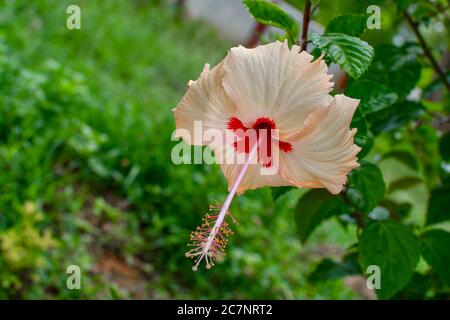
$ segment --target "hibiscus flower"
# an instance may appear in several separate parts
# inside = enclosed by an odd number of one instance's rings
[[[295,45],[290,50],[287,43],[276,42],[250,49],[241,46],[231,49],[223,61],[213,68],[206,64],[198,80],[189,82],[187,92],[174,110],[177,131],[176,135],[189,144],[210,146],[214,151],[216,157],[223,160],[232,155],[245,155],[244,163],[230,163],[222,160],[221,168],[228,182],[229,194],[224,203],[213,207],[204,219],[204,224],[191,234],[193,248],[186,255],[195,259],[194,271],[204,258],[209,269],[218,255],[222,255],[227,241],[226,237],[231,231],[226,219],[232,199],[236,193],[267,186],[295,186],[301,188],[326,188],[333,194],[339,194],[346,182],[347,174],[358,165],[356,155],[361,149],[353,143],[356,129],[350,129],[350,123],[360,101],[341,95],[330,96],[333,84],[326,64],[321,57],[314,61],[312,56]],[[194,123],[201,120],[203,130],[213,129],[222,133],[224,137],[234,136],[235,140],[230,143],[228,139],[210,140],[195,135]],[[251,130],[256,131],[256,141],[251,142],[245,134]],[[276,165],[276,170],[269,174],[264,174],[264,170]]]

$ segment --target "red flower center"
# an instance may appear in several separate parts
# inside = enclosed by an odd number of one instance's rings
[[[258,158],[264,166],[270,166],[271,162],[270,159],[272,155],[272,143],[277,143],[280,150],[287,153],[293,151],[292,144],[274,139],[272,136],[272,130],[276,129],[276,125],[273,120],[265,117],[261,117],[256,119],[251,128],[246,127],[237,117],[233,117],[228,120],[227,128],[233,131],[239,139],[233,143],[233,144],[237,152],[241,153],[242,152],[249,153],[255,143],[259,141],[258,148]]]

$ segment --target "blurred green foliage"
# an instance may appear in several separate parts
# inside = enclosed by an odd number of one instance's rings
[[[273,299],[277,298],[336,299],[372,297],[341,277],[360,273],[356,244],[361,231],[347,204],[331,197],[323,190],[313,192],[325,199],[322,207],[298,205],[311,193],[299,189],[253,190],[235,200],[231,211],[240,223],[231,239],[227,257],[210,271],[192,273],[190,260],[184,256],[189,235],[213,201],[226,198],[226,182],[217,166],[172,164],[170,157],[174,143],[170,138],[174,125],[171,111],[183,93],[188,80],[197,78],[204,63],[217,64],[232,44],[222,40],[205,24],[182,20],[176,7],[163,1],[76,1],[82,9],[82,29],[70,31],[65,28],[66,8],[74,1],[2,1],[0,9],[0,298],[57,298],[78,299],[109,298],[242,298]],[[356,191],[346,199],[363,211],[378,206],[370,213],[373,225],[382,226],[386,209],[407,235],[420,233],[425,223],[426,202],[430,193],[435,200],[429,206],[434,210],[429,224],[448,220],[439,203],[447,204],[448,168],[448,139],[440,139],[441,131],[435,128],[430,112],[448,115],[448,94],[441,99],[430,99],[443,88],[433,77],[433,71],[413,45],[391,46],[391,39],[405,31],[394,6],[383,7],[382,31],[366,31],[361,38],[375,48],[375,56],[368,70],[356,81],[350,80],[349,90],[365,101],[364,110],[353,123],[363,134],[356,141],[363,149],[373,180],[356,171],[351,186]],[[435,274],[448,275],[440,257],[449,251],[448,245],[434,246],[448,235],[431,230],[421,235],[423,256],[409,283],[397,296],[422,298],[445,293],[445,287],[437,287]],[[340,14],[365,14],[366,1],[324,1],[314,18],[324,25]],[[68,290],[66,268],[74,264],[80,266],[82,273],[82,290]],[[406,101],[405,96],[417,84],[423,91],[420,103]],[[449,44],[426,29],[436,51]],[[391,117],[399,104],[412,111],[407,116]],[[383,52],[407,57],[391,68],[390,56]],[[367,204],[362,198],[373,187],[378,190]],[[426,20],[428,16],[423,8],[414,17]],[[425,289],[419,292],[410,284],[412,280]],[[298,226],[302,214],[310,224]],[[349,27],[335,21],[332,29]],[[321,215],[315,216],[307,208],[312,208]],[[289,1],[303,7],[304,1]],[[369,219],[369,212],[362,212],[364,219]],[[409,76],[396,77],[405,70]],[[378,83],[368,90],[367,83]],[[406,41],[415,40],[407,33]]]

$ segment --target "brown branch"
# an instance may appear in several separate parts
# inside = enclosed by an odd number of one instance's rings
[[[306,50],[307,45],[308,41],[308,31],[310,19],[311,11],[311,0],[306,0],[305,7],[305,8],[303,12],[303,23],[301,41],[301,47],[300,51]]]
[[[450,84],[445,74],[438,63],[433,56],[422,35],[419,30],[419,24],[413,20],[411,16],[404,10],[403,14],[412,30],[416,36],[420,44],[423,49],[424,53],[432,64],[432,66],[444,84],[447,90],[450,91]]]
[[[268,26],[261,23],[257,23],[254,28],[251,35],[246,44],[246,47],[249,48],[253,48],[257,46],[259,42],[259,40],[262,34],[263,34],[267,27]]]

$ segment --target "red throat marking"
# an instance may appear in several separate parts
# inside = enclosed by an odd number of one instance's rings
[[[266,144],[267,150],[267,154],[270,158],[271,154],[272,139],[274,140],[271,135],[271,130],[276,129],[275,121],[266,117],[261,117],[256,119],[251,128],[246,127],[238,117],[233,117],[228,120],[227,128],[235,133],[237,137],[241,139],[233,144],[237,152],[242,152],[249,153],[251,149],[250,142],[250,137],[246,133],[248,129],[252,129],[256,130],[257,141],[261,141]],[[281,151],[288,153],[293,151],[292,143],[285,142],[278,140],[278,146]],[[260,137],[261,132],[266,133],[267,137]],[[267,167],[270,167],[271,163],[263,164]],[[258,145],[258,159],[260,151]],[[244,138],[246,142],[242,142],[242,138]]]

